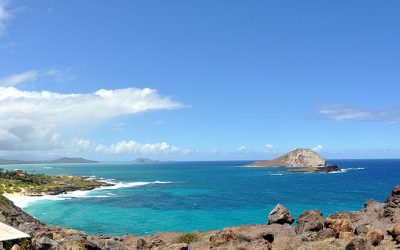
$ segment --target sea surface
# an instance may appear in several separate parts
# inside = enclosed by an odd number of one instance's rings
[[[87,176],[103,179],[115,183],[114,187],[100,189],[92,191],[79,191],[59,196],[17,199],[16,204],[32,215],[48,224],[63,226],[83,231],[93,235],[105,234],[112,235],[122,235],[127,233],[141,235],[150,234],[162,231],[187,231],[217,229],[235,225],[265,223],[268,212],[278,203],[284,204],[296,218],[304,209],[320,209],[326,216],[337,211],[346,210],[360,210],[366,200],[373,199],[384,201],[389,193],[396,184],[400,184],[400,160],[330,160],[330,163],[338,164],[343,170],[339,172],[311,174],[282,172],[282,168],[252,168],[242,167],[250,162],[240,161],[212,162],[177,162],[131,163],[67,164],[47,164],[0,166],[7,169],[22,169],[31,172],[57,175],[64,174]]]

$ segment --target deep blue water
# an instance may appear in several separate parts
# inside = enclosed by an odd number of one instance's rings
[[[171,162],[149,163],[50,164],[45,164],[5,167],[11,169],[16,168],[48,174],[67,174],[88,176],[109,179],[119,183],[118,188],[75,193],[61,197],[34,201],[25,206],[24,210],[48,224],[65,226],[96,235],[101,234],[122,235],[126,233],[137,234],[149,234],[161,231],[186,231],[220,229],[228,226],[257,223],[265,223],[268,212],[278,203],[284,204],[297,217],[304,209],[320,209],[327,215],[342,210],[360,210],[367,199],[384,200],[395,185],[400,183],[400,160],[330,160],[346,170],[340,173],[305,174],[301,173],[284,173],[274,168],[243,168],[248,162],[241,161],[231,162]]]

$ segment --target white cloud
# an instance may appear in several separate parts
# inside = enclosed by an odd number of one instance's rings
[[[272,145],[270,144],[266,144],[265,147],[266,148],[265,151],[267,153],[275,153],[277,152],[276,148]]]
[[[90,148],[92,144],[89,140],[83,139],[79,139],[76,141],[76,145],[81,148],[84,149],[88,149]]]
[[[114,144],[107,146],[100,144],[96,146],[95,151],[103,153],[116,154],[129,154],[150,155],[165,154],[172,153],[176,153],[180,151],[178,147],[169,144],[165,142],[153,143],[142,144],[136,141],[132,140],[125,141],[124,140]]]
[[[0,79],[0,86],[14,86],[23,83],[36,81],[39,76],[39,72],[35,70],[31,70],[29,71],[28,71],[13,75]]]
[[[238,148],[239,153],[240,152],[244,152],[246,150],[246,146],[242,145]]]
[[[323,149],[324,151],[324,147],[322,145],[318,145],[314,147],[313,146],[312,150],[318,152],[322,151]]]
[[[64,82],[64,81],[73,79],[75,77],[69,72],[70,70],[69,69],[65,70],[56,69],[52,68],[52,69],[42,71],[36,70],[31,70],[23,72],[2,78],[0,80],[0,86],[5,87],[14,86],[25,83],[34,82],[42,78],[50,78],[54,81],[59,82]]]
[[[7,23],[12,16],[9,9],[8,8],[8,2],[10,1],[4,0],[0,0],[0,36],[3,35],[6,30],[7,26]]]
[[[355,108],[349,107],[335,106],[333,107],[323,108],[319,110],[320,114],[334,120],[339,121],[351,120],[360,121],[371,121],[389,123],[400,123],[400,108],[396,108],[385,110],[375,110],[363,108]]]
[[[63,146],[56,135],[65,130],[70,130],[81,126],[92,125],[105,120],[120,116],[129,115],[154,110],[168,110],[180,108],[182,104],[173,100],[169,97],[162,96],[155,90],[147,88],[142,89],[132,88],[109,90],[102,89],[93,93],[83,94],[67,94],[45,91],[36,92],[34,91],[23,91],[13,87],[0,87],[0,150],[37,150],[47,148],[55,148]]]

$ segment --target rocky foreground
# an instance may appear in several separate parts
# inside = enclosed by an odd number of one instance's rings
[[[7,199],[0,195],[0,221],[13,226],[31,235],[32,237],[29,248],[25,242],[21,249],[92,249],[96,250],[103,249],[158,249],[173,250],[196,249],[266,249],[344,249],[348,250],[397,249],[400,242],[400,184],[391,193],[384,203],[379,203],[373,200],[367,201],[363,210],[354,212],[339,212],[324,218],[322,212],[317,210],[306,210],[296,219],[291,215],[289,210],[279,203],[268,215],[267,223],[263,225],[252,225],[232,227],[217,231],[197,232],[188,234],[180,233],[160,233],[149,236],[141,236],[127,235],[120,237],[98,236],[89,236],[82,232],[60,227],[47,226],[24,212]],[[15,243],[4,242],[3,246],[10,248]],[[13,249],[20,249],[18,245],[14,245]],[[291,225],[295,220],[296,226]]]

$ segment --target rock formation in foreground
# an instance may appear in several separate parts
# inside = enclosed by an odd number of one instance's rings
[[[220,230],[211,230],[206,232],[180,233],[160,233],[148,236],[125,235],[121,237],[99,236],[89,236],[82,232],[61,227],[47,226],[24,212],[7,199],[0,195],[0,221],[8,224],[32,236],[31,249],[69,249],[73,250],[84,249],[96,250],[107,249],[177,250],[191,249],[196,250],[210,249],[221,250],[239,249],[244,250],[260,250],[275,249],[280,250],[299,249],[303,250],[307,249],[376,250],[398,249],[400,245],[400,185],[391,192],[385,203],[379,203],[373,200],[367,201],[362,211],[348,212],[338,212],[325,218],[322,211],[316,210],[305,210],[296,220],[296,226],[289,225],[295,220],[288,209],[279,204],[269,213],[267,223],[262,225],[251,225],[231,227]],[[3,242],[3,246],[8,249],[12,246]],[[16,245],[13,249],[19,249]]]
[[[299,148],[294,150],[272,160],[266,161],[258,161],[249,165],[253,167],[277,167],[281,166],[290,167],[318,167],[325,166],[326,162],[325,158],[321,156],[317,153],[311,150]]]

